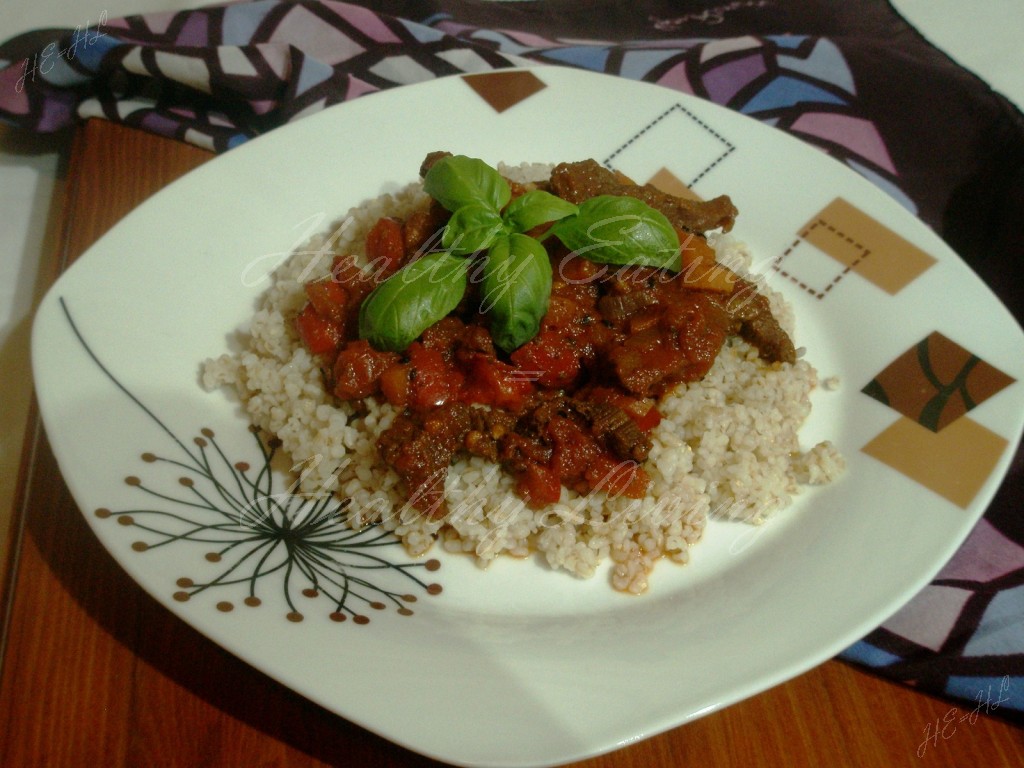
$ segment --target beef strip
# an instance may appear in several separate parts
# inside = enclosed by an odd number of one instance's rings
[[[575,204],[599,195],[620,195],[638,198],[666,216],[673,225],[688,232],[702,233],[719,228],[726,232],[732,228],[737,212],[730,198],[724,195],[705,201],[680,198],[664,192],[649,184],[638,185],[625,182],[618,176],[592,159],[562,164],[555,167],[551,175],[550,188],[553,193]]]
[[[452,156],[452,152],[440,150],[428,153],[422,162],[419,171],[420,178],[424,178],[432,166],[438,161],[446,157]]]
[[[663,192],[650,185],[639,186],[623,181],[613,172],[590,159],[577,162],[558,164],[551,174],[550,189],[556,195],[577,204],[597,195],[629,195],[642,200],[665,215],[673,225],[681,229],[702,234],[711,229],[720,228],[727,232],[732,226],[738,211],[726,195],[705,202],[679,198]],[[725,295],[707,291],[708,298],[730,316],[733,324],[732,331],[756,348],[762,358],[769,362],[794,362],[796,358],[795,348],[792,341],[773,315],[768,301],[750,281],[738,279],[731,294]],[[609,320],[624,319],[644,309],[649,298],[641,293],[629,293],[622,296],[606,296],[601,299],[601,310]]]
[[[734,332],[757,349],[761,358],[769,362],[779,362],[794,363],[796,359],[796,351],[792,340],[772,313],[768,299],[758,291],[756,285],[747,280],[740,278],[736,282],[733,292],[728,295],[708,293],[708,298],[724,310],[732,319],[735,325]]]
[[[573,407],[579,412],[585,415],[589,421],[591,433],[600,439],[620,458],[641,463],[646,460],[651,448],[651,441],[639,428],[636,423],[626,412],[614,405],[607,403],[600,403],[574,399]]]
[[[567,418],[579,424],[615,454],[618,458],[640,462],[645,461],[651,448],[650,440],[623,410],[612,404],[595,402],[556,393],[538,397],[536,406],[526,412],[518,421],[516,432],[537,437],[542,440],[547,431],[547,422],[556,417]]]
[[[616,327],[623,325],[627,320],[635,315],[658,305],[658,298],[654,291],[647,289],[641,289],[622,294],[609,294],[601,297],[598,302],[598,308],[604,320]]]

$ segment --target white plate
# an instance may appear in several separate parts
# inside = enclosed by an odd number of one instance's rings
[[[1008,466],[1024,419],[1024,387],[1014,381],[937,433],[918,426],[861,390],[891,362],[936,330],[1014,380],[1024,378],[1024,335],[1006,310],[939,238],[879,190],[819,151],[740,115],[659,87],[558,67],[515,72],[516,84],[534,77],[543,88],[502,112],[489,105],[461,78],[442,79],[357,100],[282,128],[212,161],[142,204],[69,269],[48,294],[34,323],[33,359],[41,411],[53,448],[74,497],[105,547],[143,588],[193,627],[273,678],[355,723],[418,752],[452,763],[479,766],[556,764],[616,748],[711,712],[795,676],[832,656],[877,626],[931,579],[976,523]],[[257,516],[281,522],[268,496],[288,504],[283,475],[259,473],[265,459],[230,398],[198,387],[199,362],[223,352],[233,331],[247,321],[269,270],[295,246],[352,205],[411,180],[427,150],[449,149],[496,163],[598,158],[643,181],[664,167],[705,197],[728,192],[741,210],[736,234],[749,243],[798,314],[798,341],[823,377],[839,376],[839,390],[817,392],[805,440],[834,439],[850,462],[843,480],[800,495],[793,506],[760,528],[713,521],[688,566],[659,565],[649,594],[638,598],[615,593],[602,575],[583,582],[528,562],[501,561],[484,573],[463,558],[439,555],[410,564],[399,545],[365,546],[372,533],[350,540],[330,526],[293,533],[245,524],[245,507],[256,499]],[[346,606],[373,621],[332,621],[332,556],[381,610],[350,594]],[[854,210],[851,238],[824,208],[839,196]],[[942,471],[950,452],[983,456],[969,473]],[[862,251],[847,266],[826,253],[841,241]],[[317,598],[305,594],[315,573],[323,588]],[[391,566],[363,571],[372,554]]]

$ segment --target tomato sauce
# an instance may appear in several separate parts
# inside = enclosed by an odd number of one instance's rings
[[[359,308],[375,286],[432,247],[440,247],[439,233],[450,214],[433,201],[405,219],[383,217],[370,229],[365,244],[366,269],[352,256],[337,257],[330,276],[305,285],[308,302],[295,319],[295,327],[307,349],[321,360],[326,388],[337,399],[356,402],[374,396],[402,410],[378,442],[381,455],[405,482],[411,504],[434,515],[444,515],[443,479],[452,460],[463,452],[498,462],[515,477],[517,492],[534,508],[558,501],[564,489],[642,498],[651,482],[643,466],[651,446],[649,434],[660,422],[657,398],[680,383],[699,380],[708,372],[729,335],[739,333],[769,360],[793,358],[792,344],[754,287],[717,263],[713,249],[688,223],[696,213],[707,214],[720,227],[736,213],[726,197],[708,210],[685,211],[676,228],[680,243],[678,272],[637,265],[618,266],[596,263],[569,252],[555,237],[544,240],[553,276],[546,311],[535,336],[507,354],[496,349],[481,304],[480,270],[469,264],[467,288],[458,307],[398,352],[377,349],[359,336]],[[620,187],[623,182],[578,163],[558,178],[580,195],[596,183]],[[513,184],[513,198],[526,190]],[[677,200],[670,212],[681,217]]]

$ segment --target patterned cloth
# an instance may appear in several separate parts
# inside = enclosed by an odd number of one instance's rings
[[[760,0],[720,3],[614,2],[610,0],[489,3],[469,0],[386,0],[362,2],[256,0],[178,13],[99,20],[76,30],[32,33],[0,46],[0,118],[40,133],[61,130],[84,118],[98,116],[220,151],[328,106],[380,90],[442,76],[539,62],[595,70],[660,84],[716,102],[778,127],[820,148],[879,186],[934,228],[984,277],[1018,318],[1024,317],[1019,254],[1024,244],[1024,118],[1004,100],[928,45],[882,0],[837,3]],[[1018,501],[1024,482],[1024,455],[1019,451],[1008,481],[966,543],[935,580],[895,616],[841,655],[878,673],[955,699],[954,713],[990,712],[1017,718],[1024,712],[1024,523]]]

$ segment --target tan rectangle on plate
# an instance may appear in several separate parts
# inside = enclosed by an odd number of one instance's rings
[[[907,418],[899,419],[864,446],[863,452],[875,458],[963,508],[968,507],[994,469],[997,462],[1007,447],[1007,440],[968,418],[962,416],[939,432],[934,432]]]
[[[886,292],[894,295],[918,277],[936,261],[932,256],[842,198],[836,198],[808,223],[799,236]]]
[[[665,193],[686,199],[701,201],[703,199],[694,192],[674,174],[666,168],[661,168],[656,174],[649,179],[648,183]]]

